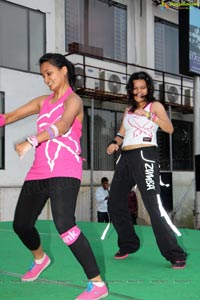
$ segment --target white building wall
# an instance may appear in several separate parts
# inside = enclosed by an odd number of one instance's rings
[[[28,169],[29,168],[33,158],[33,151],[28,152],[24,159],[20,160],[15,151],[14,146],[17,143],[23,140],[28,136],[36,132],[36,116],[32,116],[25,119],[21,120],[16,123],[10,124],[5,127],[5,170],[0,170],[0,179],[1,177],[0,185],[3,186],[16,185],[20,185],[22,182]],[[43,94],[49,94],[48,88],[44,85],[42,77],[38,75],[6,69],[0,68],[0,90],[5,92],[5,112],[12,111],[28,102],[31,99]]]

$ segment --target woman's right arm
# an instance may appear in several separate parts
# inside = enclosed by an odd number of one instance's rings
[[[44,100],[47,96],[41,96],[36,98],[35,98],[24,105],[15,110],[14,111],[3,114],[0,115],[0,122],[2,119],[1,126],[2,126],[15,122],[31,115],[39,113],[41,106]]]

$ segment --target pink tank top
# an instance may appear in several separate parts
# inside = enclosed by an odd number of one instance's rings
[[[76,178],[81,180],[82,174],[82,159],[80,155],[81,153],[80,140],[82,133],[82,123],[77,119],[75,119],[67,133],[63,135],[48,141],[42,143],[36,148],[35,153],[35,158],[33,164],[28,173],[25,180],[32,180],[45,179],[55,177],[71,177]],[[50,101],[53,96],[53,94],[46,98],[37,119],[37,127],[38,133],[42,132],[48,127],[53,124],[60,119],[64,111],[64,103],[73,90],[70,87],[66,92],[58,101],[54,103],[50,103]]]

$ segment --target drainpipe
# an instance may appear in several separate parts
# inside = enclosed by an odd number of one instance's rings
[[[93,179],[94,165],[94,99],[91,99],[91,116],[90,133],[90,146],[91,164],[90,181],[91,186],[90,191],[90,220],[92,223],[93,219],[94,205],[93,206],[94,201],[93,197],[94,193],[94,183]]]

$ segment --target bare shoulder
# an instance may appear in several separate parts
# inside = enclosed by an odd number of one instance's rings
[[[39,99],[43,100],[49,97],[51,95],[42,95],[38,97]]]
[[[151,109],[151,112],[156,114],[160,119],[167,121],[169,121],[169,118],[166,110],[163,104],[158,101],[157,101],[153,102]],[[166,132],[168,132],[167,130]]]
[[[154,101],[152,104],[152,110],[151,108],[152,111],[165,110],[165,109],[162,103],[158,101]]]
[[[43,96],[39,96],[33,99],[28,102],[22,107],[31,107],[32,109],[36,109],[37,112],[37,109],[41,108],[44,102],[44,100],[50,95],[41,95]]]
[[[48,95],[43,95],[41,96],[40,96],[34,99],[38,104],[40,108],[41,108],[46,98],[50,96]]]
[[[50,96],[48,95],[43,95],[36,97],[29,101],[32,102],[30,101],[34,102],[38,102],[38,103],[42,102],[48,97]]]
[[[65,112],[71,115],[74,115],[81,123],[83,120],[84,113],[83,110],[83,102],[80,96],[74,92],[72,92],[68,97],[64,104],[65,110]]]
[[[72,102],[77,102],[78,105],[78,103],[82,105],[83,102],[81,98],[77,93],[73,92],[69,95],[67,103],[68,101],[70,102],[74,101]]]

